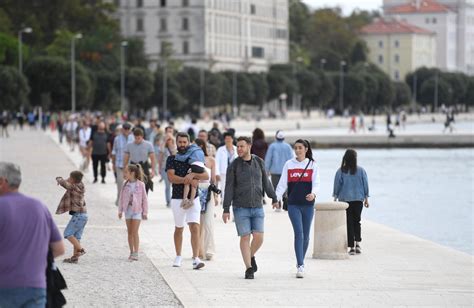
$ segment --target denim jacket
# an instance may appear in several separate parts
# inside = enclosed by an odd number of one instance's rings
[[[350,172],[344,173],[340,168],[336,173],[334,183],[333,197],[337,198],[340,201],[362,201],[369,196],[368,178],[365,170],[361,167],[357,167],[357,170],[355,174],[351,174]]]
[[[130,186],[128,185],[128,181],[124,184],[120,193],[118,212],[121,213],[126,212],[129,205],[131,203],[133,213],[143,213],[145,216],[148,212],[148,202],[145,187],[145,183],[137,179],[136,184],[134,191],[130,191]]]

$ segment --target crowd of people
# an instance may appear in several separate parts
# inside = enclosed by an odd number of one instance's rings
[[[113,171],[117,187],[116,202],[118,219],[125,218],[128,234],[129,252],[128,261],[135,262],[139,260],[139,229],[141,221],[148,219],[148,196],[158,176],[163,183],[166,206],[172,210],[175,228],[173,236],[176,256],[171,266],[182,267],[183,229],[188,226],[191,236],[192,268],[197,270],[205,267],[204,261],[211,261],[216,253],[214,235],[215,207],[221,204],[223,208],[222,220],[225,224],[233,220],[239,238],[246,279],[253,279],[258,269],[256,256],[263,243],[265,213],[263,209],[266,194],[271,200],[272,207],[276,212],[287,211],[294,231],[294,247],[297,279],[305,276],[305,255],[308,248],[312,221],[320,183],[318,166],[309,141],[300,139],[292,145],[285,142],[285,132],[277,131],[274,143],[268,144],[263,130],[256,128],[252,137],[237,137],[231,127],[222,132],[217,122],[210,131],[199,129],[195,121],[178,130],[171,121],[164,128],[155,120],[151,120],[146,128],[140,119],[130,120],[114,117],[72,115],[65,118],[63,125],[55,125],[61,143],[65,137],[69,147],[73,152],[77,145],[83,159],[78,170],[72,171],[68,179],[56,178],[57,183],[66,190],[57,210],[57,214],[69,213],[72,217],[62,235],[73,245],[73,254],[63,262],[76,263],[87,252],[80,242],[88,220],[82,177],[89,169],[92,160],[93,183],[105,183],[106,173]],[[0,306],[18,294],[6,288],[45,288],[44,284],[26,279],[13,279],[14,284],[3,278],[3,274],[17,268],[15,261],[24,245],[17,231],[18,226],[30,225],[28,238],[42,247],[30,255],[21,255],[24,262],[46,254],[49,245],[56,256],[64,253],[64,246],[51,216],[43,204],[18,192],[21,179],[20,167],[14,164],[2,162],[0,166],[0,227],[0,245],[11,248],[0,252],[3,261],[0,265]],[[334,200],[349,202],[347,216],[348,254],[361,254],[361,235],[360,220],[363,205],[368,206],[369,189],[366,172],[358,165],[356,151],[349,149],[344,156],[341,167],[336,173],[334,183]],[[32,215],[36,215],[46,227],[38,234]],[[37,260],[27,266],[34,267],[38,277],[44,263]],[[24,205],[20,210],[15,206],[19,202]],[[25,300],[34,295],[25,293]]]

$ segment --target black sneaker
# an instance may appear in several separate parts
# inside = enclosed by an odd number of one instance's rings
[[[361,246],[360,248],[359,244],[356,244],[355,250],[356,254],[361,254]]]
[[[106,184],[105,179],[102,179],[101,183],[104,184]]]
[[[349,253],[351,255],[355,255],[356,252],[354,248],[352,247],[351,246]]]
[[[95,183],[93,184],[97,183],[98,180],[96,179],[98,178],[94,179],[93,183]]]
[[[255,256],[251,258],[251,265],[254,273],[257,272],[258,268],[256,263]]]
[[[254,279],[254,271],[252,267],[249,267],[245,272],[245,279]]]

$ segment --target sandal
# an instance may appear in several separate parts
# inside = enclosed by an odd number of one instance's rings
[[[76,253],[78,256],[82,256],[87,252],[83,249],[85,248],[81,248],[81,250],[77,251],[76,252]]]
[[[79,259],[79,257],[75,255],[69,258],[64,259],[63,262],[66,263],[77,264]]]
[[[133,253],[131,254],[129,259],[132,261],[138,261],[138,253]]]

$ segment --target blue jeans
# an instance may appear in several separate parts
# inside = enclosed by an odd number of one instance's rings
[[[255,232],[260,233],[264,233],[264,215],[265,217],[264,211],[262,207],[254,208],[233,207],[233,211],[234,215],[235,223],[237,230],[238,236],[242,237],[251,234]]]
[[[292,224],[294,232],[294,247],[298,266],[304,265],[304,258],[309,244],[309,240],[311,225],[314,214],[314,205],[288,205],[288,214]]]
[[[0,289],[0,308],[17,307],[34,308],[39,307],[43,308],[46,304],[46,289],[40,288],[10,288]]]
[[[165,198],[168,205],[171,201],[171,184],[168,178],[167,173],[163,168],[160,173],[165,183]]]

